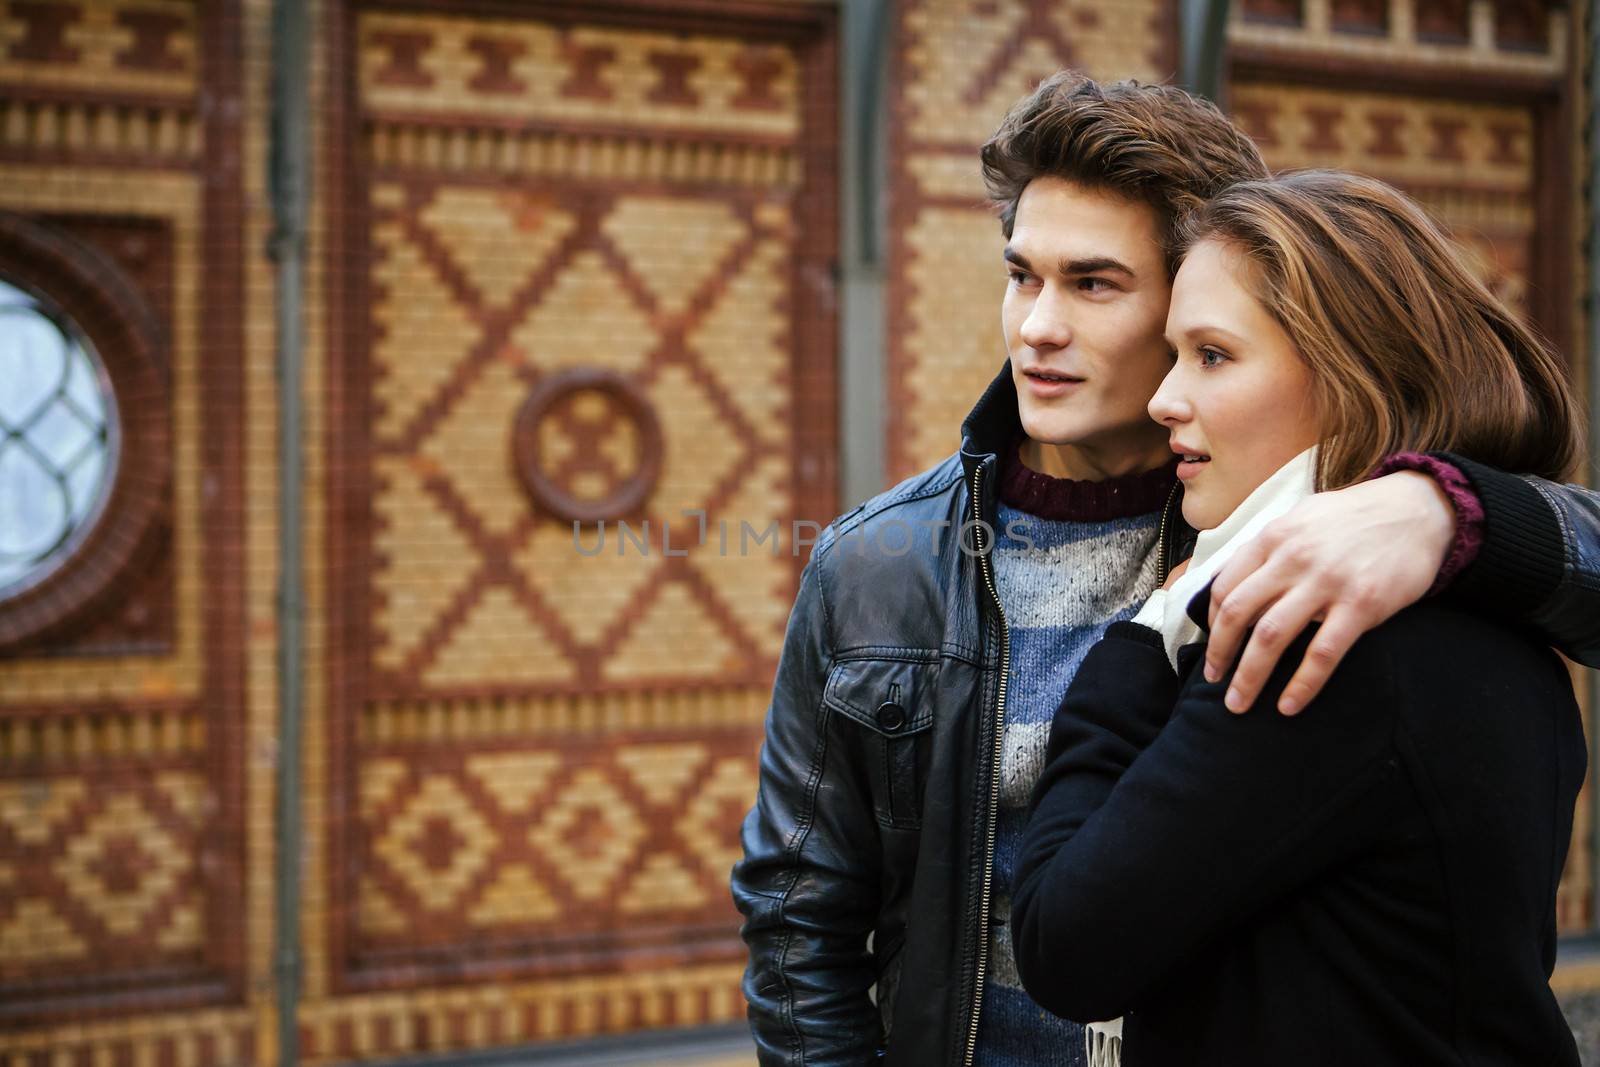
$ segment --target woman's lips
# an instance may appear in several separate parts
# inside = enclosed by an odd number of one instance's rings
[[[1210,456],[1205,456],[1198,458],[1190,458],[1186,456],[1177,464],[1176,475],[1181,480],[1187,480],[1194,477],[1203,470],[1210,463]]]

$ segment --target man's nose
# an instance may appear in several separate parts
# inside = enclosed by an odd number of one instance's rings
[[[1071,341],[1072,331],[1066,311],[1065,301],[1052,291],[1052,287],[1046,286],[1034,302],[1021,327],[1020,335],[1023,342],[1031,348],[1039,349],[1064,347]]]

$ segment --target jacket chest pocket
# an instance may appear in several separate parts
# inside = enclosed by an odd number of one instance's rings
[[[830,672],[823,694],[823,703],[849,720],[856,729],[860,755],[869,767],[876,819],[886,829],[919,829],[929,733],[933,725],[939,662],[933,658],[875,658],[837,660]]]

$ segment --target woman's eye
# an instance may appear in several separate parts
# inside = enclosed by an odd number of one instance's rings
[[[1229,358],[1218,350],[1207,348],[1200,348],[1198,352],[1199,360],[1203,367],[1210,368],[1218,366]]]

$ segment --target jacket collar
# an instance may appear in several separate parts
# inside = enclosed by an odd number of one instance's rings
[[[983,467],[985,471],[982,487],[983,500],[973,502],[978,518],[993,514],[997,482],[999,456],[1022,431],[1017,396],[1010,362],[1008,358],[963,422],[961,454],[967,485],[971,486],[975,471]]]
[[[961,454],[966,486],[970,489],[975,471],[982,468],[985,472],[981,488],[983,500],[973,502],[974,516],[992,522],[996,505],[1000,454],[1023,432],[1011,364],[1008,358],[963,421]],[[1182,522],[1181,513],[1174,513],[1174,526],[1169,532],[1172,549],[1169,558],[1173,561],[1187,557],[1194,533]]]

